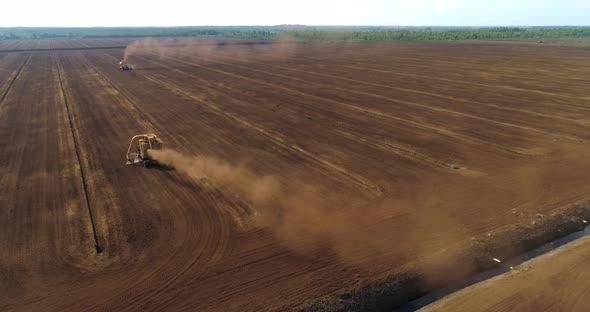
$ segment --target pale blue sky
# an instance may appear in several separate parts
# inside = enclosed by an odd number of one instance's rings
[[[217,0],[197,1],[175,0],[158,1],[148,0],[97,0],[93,1],[77,0],[39,0],[19,1],[11,0],[1,4],[2,14],[0,26],[151,26],[198,25],[266,25],[289,24],[324,25],[439,25],[461,26],[466,25],[590,25],[590,0],[361,0],[332,0],[328,1],[314,0],[283,1],[275,0]]]

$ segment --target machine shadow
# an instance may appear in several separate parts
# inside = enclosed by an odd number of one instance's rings
[[[172,166],[171,166],[163,164],[159,164],[155,163],[157,164],[152,164],[145,168],[152,170],[167,171],[173,171],[176,169]]]

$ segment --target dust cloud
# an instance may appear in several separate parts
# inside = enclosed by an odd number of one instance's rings
[[[270,229],[276,238],[287,247],[301,254],[308,254],[312,252],[329,248],[345,261],[360,264],[373,261],[377,257],[384,258],[392,249],[392,238],[370,225],[382,219],[376,215],[384,208],[390,209],[387,202],[367,204],[351,195],[318,192],[319,188],[311,184],[299,187],[287,186],[280,183],[278,177],[258,175],[244,166],[234,165],[215,158],[202,156],[187,156],[173,150],[156,150],[150,152],[152,157],[161,163],[172,166],[178,171],[196,180],[205,179],[217,185],[222,185],[246,200],[255,212],[251,214],[249,222],[255,227]],[[406,231],[403,224],[412,223],[403,221],[399,231]],[[409,217],[401,211],[398,218]],[[399,246],[404,245],[398,241]]]
[[[285,36],[282,36],[273,41],[257,40],[233,39],[181,37],[169,38],[153,38],[149,37],[136,40],[128,44],[124,52],[123,60],[128,61],[135,55],[153,55],[163,58],[167,57],[176,58],[184,56],[198,57],[200,61],[206,61],[213,57],[221,56],[243,60],[247,60],[257,55],[261,52],[261,45],[266,59],[284,59],[297,53],[301,50],[299,45],[295,43],[293,39]]]
[[[173,150],[166,149],[164,150],[150,150],[150,156],[159,162],[170,166],[196,180],[207,179],[214,183],[227,186],[241,196],[254,203],[261,203],[269,200],[273,194],[277,193],[279,187],[277,182],[273,177],[267,176],[260,177],[252,172],[244,166],[235,166],[221,160],[210,157],[202,156],[186,156]]]

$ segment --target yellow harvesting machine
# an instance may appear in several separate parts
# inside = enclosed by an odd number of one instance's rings
[[[142,135],[137,135],[132,138],[126,155],[127,160],[126,165],[143,165],[144,167],[148,167],[157,163],[149,155],[150,150],[159,150],[163,147],[163,142],[159,140],[155,134],[140,134]]]
[[[129,66],[126,60],[121,60],[119,63],[119,68],[123,70],[130,70],[133,68]]]

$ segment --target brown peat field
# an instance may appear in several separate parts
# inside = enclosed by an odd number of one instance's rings
[[[516,42],[293,43],[215,39],[146,39],[127,45],[135,39],[99,39],[0,40],[0,262],[0,311],[163,311],[386,310],[436,286],[494,265],[493,257],[506,258],[580,226],[588,211],[590,159],[590,47]],[[132,135],[155,132],[169,150],[159,159],[176,169],[125,166],[125,153]],[[122,72],[116,64],[126,54],[134,70]]]

